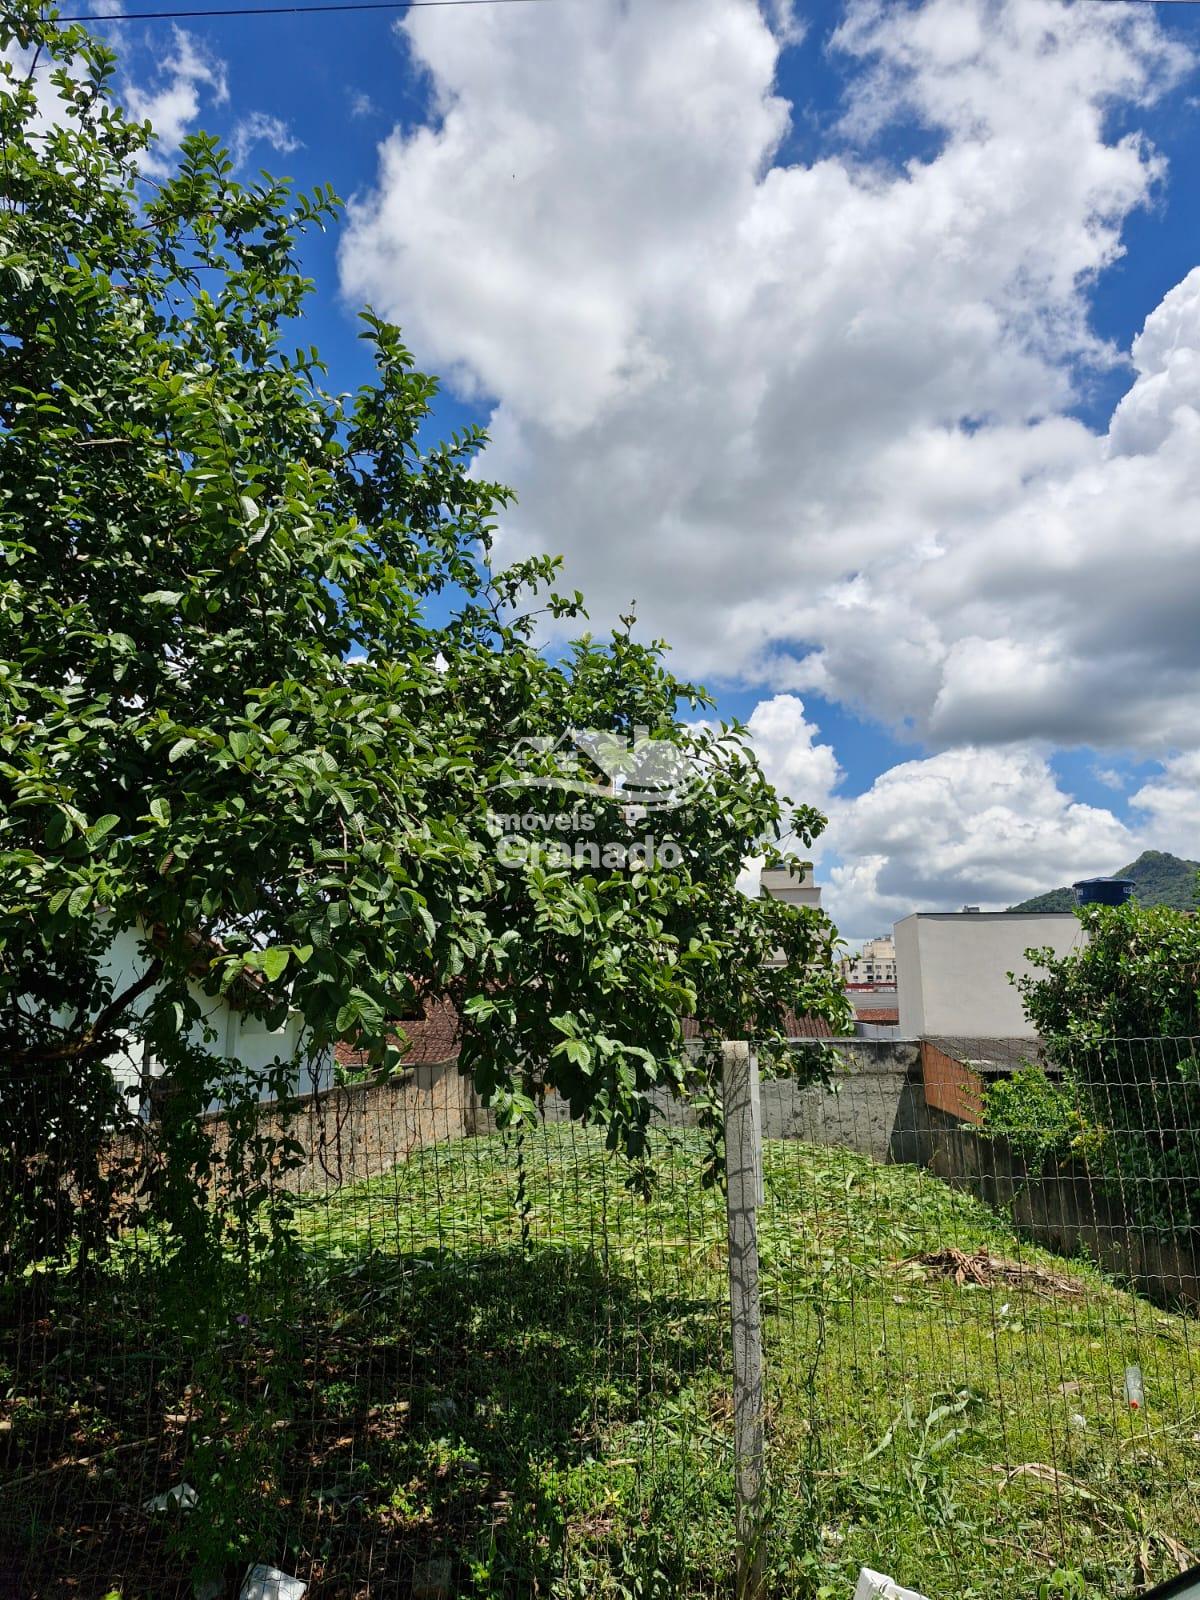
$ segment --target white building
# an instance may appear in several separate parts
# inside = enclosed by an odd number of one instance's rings
[[[780,900],[793,905],[819,908],[821,901],[821,888],[815,884],[812,862],[801,862],[790,868],[764,868],[760,876],[760,897]]]
[[[207,995],[197,983],[188,985],[204,1019],[190,1030],[190,1039],[216,1056],[238,1061],[250,1077],[279,1061],[296,1063],[290,1093],[304,1094],[329,1087],[333,1083],[334,1063],[332,1050],[310,1063],[298,1058],[303,1041],[300,1018],[294,1012],[275,1030],[238,1005],[235,998]],[[137,927],[123,930],[113,938],[104,966],[112,981],[112,992],[117,995],[137,981],[146,968],[145,931]],[[129,1094],[134,1104],[164,1072],[161,1063],[147,1058],[141,1041],[131,1036],[123,1050],[108,1059],[107,1063],[122,1090]],[[148,994],[135,1001],[132,1008],[139,1015],[150,1002]],[[220,1102],[214,1099],[208,1110],[220,1110]]]
[[[890,935],[884,935],[866,942],[857,956],[847,956],[841,963],[842,980],[846,985],[894,987],[896,983],[896,950],[894,938]]]
[[[821,888],[815,884],[812,862],[797,862],[793,868],[763,869],[760,876],[759,898],[775,899],[799,907],[820,908]],[[784,964],[783,950],[776,950],[767,962],[767,966],[778,967]]]
[[[1020,1039],[1037,1037],[1024,1013],[1020,993],[1008,975],[1022,976],[1035,970],[1024,954],[1028,948],[1050,947],[1059,958],[1082,946],[1086,935],[1073,913],[984,913],[972,910],[955,913],[915,913],[894,924],[900,1038]]]

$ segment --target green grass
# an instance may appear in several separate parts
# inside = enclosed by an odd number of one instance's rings
[[[912,1168],[880,1166],[851,1153],[780,1142],[766,1147],[767,1197],[760,1228],[770,1385],[773,1554],[783,1593],[803,1584],[845,1594],[859,1563],[879,1566],[934,1597],[1031,1593],[1059,1566],[1079,1572],[1101,1594],[1131,1593],[1146,1573],[1171,1570],[1175,1540],[1190,1547],[1200,1533],[1199,1329],[1109,1285],[1082,1265],[1068,1270],[1074,1294],[956,1283],[905,1261],[922,1252],[957,1247],[1064,1270],[1064,1263],[1022,1244],[984,1207]],[[609,1593],[600,1574],[616,1550],[664,1570],[664,1593],[701,1592],[728,1569],[729,1398],[725,1346],[724,1213],[721,1195],[699,1188],[700,1149],[686,1137],[659,1161],[659,1186],[648,1205],[623,1186],[620,1171],[587,1134],[565,1127],[526,1140],[525,1226],[533,1271],[511,1268],[511,1324],[502,1335],[514,1357],[499,1396],[506,1413],[529,1421],[522,1449],[547,1440],[542,1416],[570,1416],[573,1435],[588,1439],[595,1465],[551,1450],[538,1469],[561,1474],[562,1522],[583,1563],[596,1556],[595,1593]],[[445,1263],[522,1253],[513,1153],[494,1138],[428,1151],[389,1175],[312,1209],[304,1226],[313,1251],[350,1260],[365,1249],[399,1261],[425,1249]],[[537,1383],[540,1340],[595,1364],[597,1397],[587,1406]],[[540,1283],[585,1262],[600,1265],[601,1276],[551,1315]],[[1141,1365],[1152,1401],[1138,1416],[1122,1400],[1125,1368]],[[474,1441],[469,1383],[460,1395],[463,1434]],[[620,1288],[619,1319],[607,1300]]]
[[[592,1134],[561,1126],[508,1142],[497,1136],[429,1148],[372,1181],[306,1201],[299,1213],[303,1266],[246,1306],[250,1326],[227,1329],[220,1358],[244,1401],[235,1448],[213,1463],[218,1434],[194,1371],[163,1354],[119,1415],[114,1389],[129,1383],[141,1330],[128,1328],[95,1397],[62,1418],[66,1389],[40,1387],[28,1437],[82,1455],[81,1429],[113,1447],[151,1412],[193,1407],[173,1442],[119,1458],[121,1470],[163,1489],[184,1470],[232,1526],[228,1573],[250,1547],[313,1579],[312,1600],[408,1597],[423,1563],[449,1557],[454,1594],[479,1600],[534,1596],[694,1598],[730,1594],[733,1523],[723,1196],[700,1185],[703,1151],[690,1133],[658,1152],[656,1191],[643,1203]],[[773,1595],[849,1597],[859,1565],[870,1564],[936,1600],[1029,1596],[1122,1596],[1171,1571],[1200,1538],[1200,1327],[1025,1244],[984,1207],[913,1168],[881,1166],[847,1152],[780,1142],[766,1146],[767,1197],[760,1221],[769,1394],[769,1566]],[[910,1258],[951,1247],[1046,1267],[1061,1280],[1044,1293],[1022,1284],[961,1285]],[[170,1538],[138,1532],[146,1561],[131,1565],[126,1521],[121,1600],[175,1593],[162,1574],[187,1571],[179,1548],[202,1538],[191,1526]],[[69,1481],[95,1527],[117,1492],[77,1471]],[[1135,1362],[1144,1371],[1148,1406],[1136,1415],[1123,1404],[1124,1369]],[[89,1582],[29,1592],[103,1596],[103,1564],[92,1548]],[[21,1501],[27,1518],[37,1514],[38,1480]],[[59,1516],[68,1485],[55,1482]]]

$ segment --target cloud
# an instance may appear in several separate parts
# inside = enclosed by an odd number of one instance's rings
[[[815,723],[808,720],[802,700],[793,695],[781,694],[757,703],[747,722],[748,736],[766,776],[780,794],[796,804],[809,804],[825,810],[843,774],[831,744],[818,742],[819,731]],[[763,856],[748,858],[737,886],[750,897],[757,897]],[[794,840],[784,839],[785,844],[796,849]]]
[[[747,722],[749,738],[768,778],[779,792],[799,804],[810,804],[822,808],[827,805],[842,775],[832,745],[817,742],[819,728],[806,717],[803,702],[796,696],[779,694],[756,705]]]
[[[1200,859],[1200,754],[1193,752],[1167,759],[1161,774],[1151,779],[1133,794],[1130,804],[1141,814],[1140,823],[1147,842],[1152,847],[1171,851],[1188,859]]]
[[[230,105],[228,64],[188,31],[172,24],[170,49],[143,74],[147,50],[124,34],[120,94],[129,118],[137,122],[151,122],[157,138],[140,160],[140,171],[151,179],[167,177],[173,169],[184,139],[196,130],[202,116]],[[53,126],[70,126],[74,113],[51,82],[54,63],[14,46],[0,56],[22,75],[32,73],[37,96],[37,116],[32,130],[37,136]],[[255,144],[266,143],[278,152],[289,153],[301,147],[286,123],[278,117],[252,110],[236,120],[226,137],[235,166],[242,166]],[[94,7],[98,22],[103,22],[104,12]]]
[[[412,13],[401,29],[433,95],[430,120],[384,141],[375,187],[354,206],[340,253],[343,290],[399,319],[423,359],[493,406],[488,473],[515,484],[521,501],[503,525],[502,551],[560,550],[600,623],[636,597],[647,628],[669,637],[688,672],[830,697],[947,748],[1052,741],[1166,752],[1195,743],[1200,645],[1189,602],[1200,587],[1200,273],[1153,307],[1132,353],[1131,386],[1104,435],[1070,415],[1088,373],[1125,360],[1089,327],[1090,287],[1121,254],[1124,221],[1166,183],[1165,162],[1131,125],[1190,71],[1191,61],[1148,8],[1011,0],[929,0],[925,5],[851,3],[831,48],[849,83],[839,139],[809,163],[775,164],[793,118],[775,83],[787,22],[746,0],[597,0],[586,6],[489,13],[467,30],[433,10]],[[895,157],[916,126],[921,155]]]
[[[1128,776],[1116,768],[1093,767],[1092,774],[1098,782],[1115,791],[1124,791],[1128,785]]]
[[[1081,803],[1061,790],[1043,752],[1024,746],[963,748],[900,764],[881,775],[866,792],[832,807],[830,832],[823,844],[839,858],[825,873],[825,905],[841,929],[855,938],[883,929],[913,910],[956,910],[967,903],[995,910],[1087,875],[1114,871],[1143,848],[1138,834],[1108,810]]]
[[[161,177],[171,170],[173,158],[200,115],[204,94],[216,105],[224,105],[229,97],[226,63],[193,36],[173,23],[171,30],[172,46],[146,85],[127,76],[122,89],[129,116],[138,121],[150,121],[158,139],[141,164],[145,172]]]
[[[28,83],[32,86],[34,97],[33,113],[29,125],[30,137],[36,141],[53,127],[63,125],[71,119],[69,109],[51,78],[57,66],[41,52],[12,43],[0,48],[0,81],[4,82],[5,91],[10,94],[19,84]]]
[[[135,122],[151,121],[159,138],[140,163],[143,172],[160,178],[169,171],[182,142],[199,117],[206,98],[212,105],[225,105],[229,98],[226,63],[184,29],[172,24],[170,49],[154,65],[146,82],[133,71],[144,53],[124,35],[123,72],[120,92],[127,114]],[[64,100],[51,80],[58,63],[14,45],[0,54],[21,76],[32,75],[38,110],[32,129],[36,137],[54,126],[70,126],[75,110]],[[96,22],[103,22],[104,11],[96,10]]]
[[[230,151],[235,166],[242,167],[255,145],[266,144],[277,153],[288,154],[301,148],[301,142],[292,134],[288,124],[280,118],[258,111],[254,111],[236,121],[229,137]]]
[[[350,115],[355,118],[366,118],[375,116],[379,114],[379,108],[368,93],[361,91],[356,91],[351,94],[349,105]]]
[[[826,810],[830,824],[814,849],[825,908],[848,939],[861,940],[915,910],[956,910],[966,903],[994,911],[1086,876],[1111,874],[1147,849],[1167,850],[1190,859],[1200,856],[1200,752],[1173,755],[1129,797],[1127,821],[1106,807],[1082,803],[1060,786],[1043,745],[967,746],[896,764],[855,797],[842,793],[843,774],[835,753],[796,695],[780,694],[759,702],[748,719],[751,740],[769,779],[783,792]],[[1130,780],[1118,770],[1099,769],[1094,775],[1114,790],[1125,791]],[[756,894],[761,860],[748,861],[741,887]]]

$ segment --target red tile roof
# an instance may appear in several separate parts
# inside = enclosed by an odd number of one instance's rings
[[[424,1000],[424,1015],[419,1019],[404,1019],[398,1024],[408,1042],[403,1059],[406,1065],[440,1064],[456,1058],[461,1047],[461,1031],[458,1016],[449,998]],[[785,1018],[787,1036],[791,1038],[833,1038],[832,1030],[824,1019],[796,1016],[789,1011]],[[366,1052],[350,1041],[339,1041],[335,1047],[335,1058],[340,1067],[360,1068],[366,1065]],[[684,1039],[691,1040],[700,1037],[700,1024],[695,1018],[684,1018],[682,1025]]]
[[[833,1034],[829,1024],[823,1019],[806,1016],[800,1017],[789,1011],[785,1015],[785,1032],[788,1038],[832,1038]],[[695,1018],[684,1018],[682,1024],[684,1038],[690,1040],[700,1038],[700,1023]],[[753,1030],[747,1030],[747,1037],[753,1037]]]
[[[428,1065],[444,1063],[458,1057],[461,1040],[459,1019],[451,1002],[446,998],[435,999],[427,998],[423,1004],[423,1016],[418,1019],[403,1019],[398,1025],[408,1043],[402,1060],[409,1065]],[[339,1041],[335,1047],[335,1057],[339,1066],[356,1068],[366,1065],[365,1052],[349,1041]]]

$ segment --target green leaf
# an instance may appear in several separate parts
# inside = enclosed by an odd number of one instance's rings
[[[109,813],[97,819],[87,831],[86,837],[89,844],[95,844],[101,840],[118,825],[120,818],[114,813]]]
[[[592,1053],[588,1046],[581,1040],[568,1038],[562,1042],[559,1048],[571,1062],[585,1068],[590,1065]]]
[[[287,947],[275,946],[261,953],[261,967],[269,981],[275,981],[279,979],[288,966],[291,952]]]
[[[168,762],[174,763],[196,746],[198,741],[194,737],[188,736],[183,736],[172,745],[168,753]]]
[[[148,605],[157,605],[170,607],[178,605],[182,597],[181,591],[167,590],[155,590],[141,596],[141,603]]]

